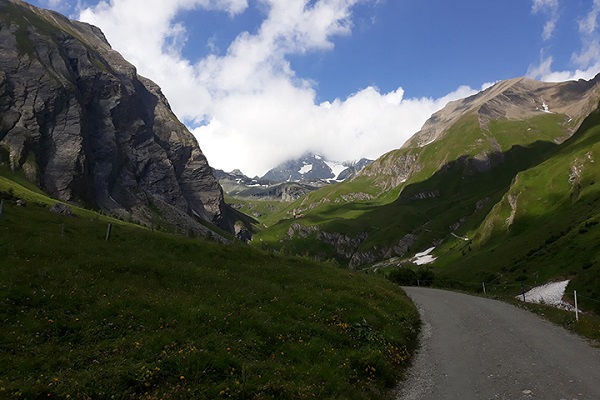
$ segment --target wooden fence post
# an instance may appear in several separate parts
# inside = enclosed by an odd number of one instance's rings
[[[579,314],[578,307],[577,296],[577,292],[578,291],[574,290],[574,297],[575,305],[576,321],[579,321]]]

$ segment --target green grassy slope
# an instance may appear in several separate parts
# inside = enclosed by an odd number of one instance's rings
[[[418,313],[397,287],[382,279],[296,258],[284,258],[239,245],[226,246],[145,229],[77,208],[75,217],[65,217],[48,212],[52,200],[28,191],[16,182],[3,178],[0,182],[0,194],[4,201],[0,224],[0,398],[111,398],[122,399],[307,398],[358,399],[391,397],[390,389],[397,383],[412,351],[418,328]],[[15,195],[30,200],[25,208],[15,206]],[[108,221],[114,224],[110,241],[104,241]]]
[[[282,220],[257,236],[262,246],[325,258],[335,257],[342,263],[349,260],[307,227],[318,227],[320,231],[343,233],[351,238],[365,231],[368,237],[356,247],[356,252],[368,252],[395,246],[401,238],[407,237],[408,256],[436,245],[434,271],[439,277],[474,285],[480,291],[483,282],[495,290],[507,294],[519,292],[521,285],[532,286],[563,278],[572,280],[567,292],[575,290],[581,295],[580,305],[587,310],[600,312],[600,155],[600,111],[594,111],[569,140],[559,145],[554,140],[563,136],[570,120],[564,115],[545,114],[523,121],[495,120],[484,131],[472,116],[463,117],[441,140],[419,149],[402,149],[389,153],[369,168],[380,168],[382,174],[374,174],[312,193],[295,205],[306,207],[305,218]],[[383,190],[392,178],[394,163],[416,155],[413,164],[417,166],[410,179],[389,190]],[[370,193],[370,198],[357,201],[341,201],[341,195],[348,196],[353,192]],[[487,164],[482,166],[480,155],[488,152]],[[305,226],[302,236],[294,223]],[[388,264],[408,263],[400,258]],[[377,256],[385,258],[383,251]]]
[[[517,173],[544,161],[556,146],[553,140],[564,135],[566,115],[544,114],[525,121],[494,121],[485,131],[481,128],[475,115],[467,115],[451,128],[442,139],[422,148],[407,148],[388,153],[374,163],[358,179],[321,189],[306,196],[292,206],[303,210],[305,217],[300,220],[286,218],[257,235],[254,243],[293,253],[310,254],[323,258],[337,258],[341,263],[348,262],[348,258],[337,253],[332,245],[325,243],[314,235],[301,237],[288,234],[293,223],[319,227],[322,231],[342,233],[352,238],[363,232],[369,237],[357,248],[356,252],[368,252],[380,248],[392,247],[408,234],[415,236],[412,246],[413,253],[429,247],[431,243],[446,239],[450,234],[450,226],[457,224],[463,226],[477,226],[496,202],[500,200],[509,188],[512,180]],[[409,179],[395,186],[391,183],[399,171],[391,167],[406,158],[410,159],[413,172]],[[487,161],[479,161],[482,154],[487,156]],[[490,163],[491,169],[480,165],[486,162]]]
[[[439,249],[440,258],[438,262],[440,273],[467,281],[482,280],[498,285],[523,283],[527,285],[534,285],[558,278],[573,278],[568,292],[576,289],[581,294],[598,302],[580,299],[584,308],[600,311],[600,185],[600,167],[596,164],[600,156],[600,112],[596,111],[588,117],[578,132],[570,140],[552,150],[545,161],[517,174],[509,189],[494,206],[481,224],[463,233],[473,238],[472,243],[447,243]]]

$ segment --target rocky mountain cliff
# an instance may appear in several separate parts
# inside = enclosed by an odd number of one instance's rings
[[[39,9],[19,0],[0,0],[0,162],[8,163],[13,171],[19,171],[46,192],[62,201],[78,203],[149,224],[162,221],[186,231],[207,232],[204,220],[227,230],[233,230],[221,189],[195,139],[173,113],[157,84],[137,74],[136,69],[111,47],[100,30],[94,26],[70,20],[55,12]]]

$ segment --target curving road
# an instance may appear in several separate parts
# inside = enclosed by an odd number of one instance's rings
[[[420,348],[404,385],[399,390],[397,400],[488,399],[518,400],[523,399],[556,400],[600,400],[600,350],[589,345],[586,341],[535,315],[502,302],[443,290],[410,287],[404,289],[417,305],[423,322]]]

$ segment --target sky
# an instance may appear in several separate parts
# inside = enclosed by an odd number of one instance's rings
[[[442,108],[447,102],[472,95],[500,80],[523,76],[548,82],[593,78],[600,70],[600,0],[512,0],[492,1],[470,0],[32,0],[32,4],[55,10],[73,18],[101,27],[111,45],[138,69],[138,73],[159,83],[176,115],[183,121],[197,139],[211,166],[228,171],[238,169],[250,176],[261,176],[279,163],[311,151],[334,161],[356,160],[364,157],[374,159],[403,145],[434,112]]]

